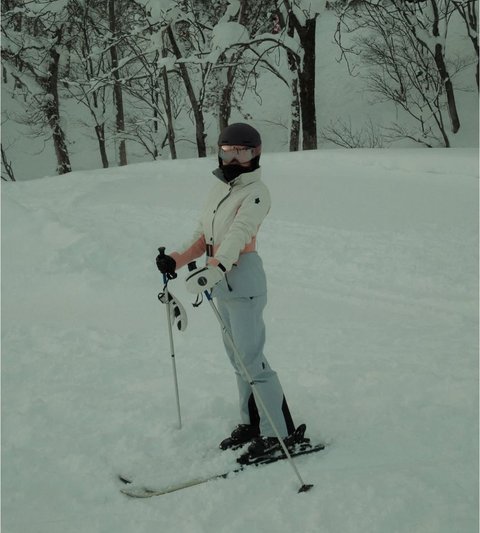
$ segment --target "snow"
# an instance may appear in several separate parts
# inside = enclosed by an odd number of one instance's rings
[[[219,23],[221,25],[224,23],[228,23],[232,18],[237,16],[240,10],[241,6],[240,1],[238,0],[229,0],[228,4],[225,11],[224,15],[220,18]]]
[[[171,0],[140,0],[139,3],[144,5],[149,11],[152,22],[157,22],[172,6]]]
[[[32,12],[43,13],[50,13],[58,15],[64,15],[68,0],[49,0],[45,1],[39,0],[41,1],[33,2],[29,3],[29,8]]]
[[[221,22],[214,26],[212,33],[212,44],[213,48],[225,49],[236,44],[236,43],[244,41],[248,36],[248,30],[242,25],[236,22]]]
[[[266,310],[268,358],[280,376],[296,423],[306,422],[310,438],[330,443],[325,453],[298,458],[297,465],[305,481],[316,485],[308,494],[297,494],[298,481],[285,461],[150,500],[131,500],[120,494],[114,474],[122,472],[159,487],[232,468],[236,454],[219,450],[216,445],[238,421],[234,377],[222,349],[218,324],[206,303],[195,310],[183,285],[183,273],[170,286],[189,314],[188,330],[174,335],[184,427],[178,431],[165,311],[156,296],[163,286],[153,261],[160,244],[171,250],[194,230],[201,203],[214,179],[215,158],[168,161],[81,172],[26,182],[2,183],[3,522],[3,533],[142,533],[301,532],[314,533],[471,533],[478,529],[478,301],[478,151],[459,149],[333,150],[261,155],[264,178],[272,193],[272,209],[259,234],[258,245],[269,279],[269,303]]]
[[[212,52],[208,55],[207,60],[212,62],[213,64],[217,61],[221,54],[227,51],[231,47],[238,43],[248,41],[248,30],[242,25],[236,22],[220,22],[215,25],[212,31]],[[227,53],[228,59],[232,55],[233,51]]]

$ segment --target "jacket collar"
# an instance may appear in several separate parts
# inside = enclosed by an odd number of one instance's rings
[[[251,172],[243,173],[236,178],[230,182],[228,182],[224,179],[222,169],[218,168],[212,172],[218,179],[227,185],[232,187],[241,188],[257,181],[260,181],[261,177],[261,168],[258,168]]]

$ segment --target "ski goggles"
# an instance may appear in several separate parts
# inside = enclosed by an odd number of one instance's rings
[[[252,148],[241,146],[222,145],[219,149],[219,156],[224,162],[229,163],[235,160],[240,163],[246,163],[250,161],[259,154],[259,148]]]

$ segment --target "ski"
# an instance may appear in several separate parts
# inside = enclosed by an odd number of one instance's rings
[[[118,478],[124,486],[120,490],[124,495],[134,498],[149,498],[164,495],[219,479],[225,479],[246,470],[251,466],[258,466],[270,464],[286,459],[286,455],[282,451],[282,454],[249,462],[229,471],[192,479],[182,483],[169,485],[162,488],[149,487],[136,484],[129,476],[118,475]],[[325,444],[321,443],[310,447],[291,452],[291,457],[295,457],[309,454],[321,451],[325,449]]]

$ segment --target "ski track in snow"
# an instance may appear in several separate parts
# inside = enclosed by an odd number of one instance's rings
[[[268,359],[280,375],[296,423],[306,422],[309,437],[331,443],[323,455],[298,458],[298,467],[307,483],[315,483],[313,491],[297,496],[298,483],[286,461],[150,500],[128,500],[118,492],[117,473],[132,474],[146,484],[162,486],[227,470],[235,465],[235,453],[218,451],[217,444],[237,422],[235,378],[223,353],[218,326],[207,305],[193,309],[180,277],[170,288],[188,310],[189,326],[185,334],[174,334],[184,428],[178,432],[165,314],[156,296],[163,286],[153,263],[158,245],[171,249],[190,238],[215,163],[214,159],[151,163],[12,184],[2,184],[2,345],[3,431],[2,454],[3,510],[2,530],[6,533],[244,532],[407,533],[469,533],[477,530],[478,506],[478,299],[478,156],[475,150],[344,150],[262,155],[264,178],[272,192],[273,206],[257,239],[268,277],[269,303],[266,310]]]

